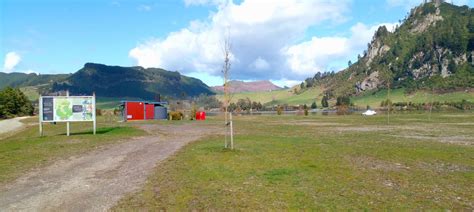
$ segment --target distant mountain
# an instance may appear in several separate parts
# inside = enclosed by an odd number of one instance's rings
[[[230,88],[230,92],[235,93],[248,92],[252,92],[269,91],[282,89],[271,82],[267,80],[264,81],[255,81],[251,82],[235,81],[231,81],[229,82]],[[222,92],[224,91],[224,87],[222,86],[213,86],[212,89],[218,92]]]
[[[214,94],[208,86],[198,79],[182,75],[178,72],[173,72],[158,68],[129,67],[111,66],[100,64],[90,63],[86,63],[84,67],[62,81],[53,83],[52,91],[68,90],[74,94],[90,94],[94,91],[98,96],[107,97],[136,97],[144,99],[154,99],[157,94],[164,96],[183,98],[205,94]]]
[[[313,77],[307,79],[301,84],[301,88],[310,87],[318,87],[323,89],[326,94],[333,97],[343,95],[358,95],[370,91],[385,89],[389,86],[393,88],[404,88],[407,92],[411,92],[422,89],[442,91],[446,92],[474,87],[474,9],[464,6],[458,6],[447,3],[441,0],[433,0],[412,9],[409,14],[394,31],[390,31],[384,26],[380,27],[375,34],[367,49],[363,54],[358,56],[358,60],[353,63],[349,61],[349,68],[336,73],[318,73]]]
[[[13,87],[25,87],[30,86],[47,85],[54,82],[61,81],[67,78],[71,74],[44,74],[38,75],[34,73],[29,74],[23,73],[6,73],[0,72],[0,89],[2,89],[8,86]]]
[[[195,96],[202,94],[213,94],[213,91],[205,84],[201,80],[181,75],[179,72],[172,72],[157,68],[130,67],[110,66],[100,64],[90,63],[86,63],[83,68],[72,74],[42,75],[18,73],[0,73],[0,89],[8,86],[20,88],[30,86],[39,87],[38,91],[43,94],[61,91],[69,90],[72,95],[81,95],[85,94],[89,95],[95,92],[98,97],[114,97],[118,98],[129,97],[153,100],[159,94],[163,97],[183,98]]]

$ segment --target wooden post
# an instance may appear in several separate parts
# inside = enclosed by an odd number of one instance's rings
[[[94,91],[93,96],[92,102],[93,108],[93,112],[92,110],[93,116],[93,135],[96,135],[96,96]]]
[[[232,113],[229,114],[230,118],[230,137],[231,147],[232,151],[234,149],[233,136],[233,126],[232,117]]]
[[[43,104],[42,97],[40,94],[39,99],[38,111],[39,121],[39,133],[40,137],[43,136],[43,123],[42,125],[43,121]]]
[[[433,99],[434,91],[434,87],[433,85],[431,92],[430,104],[429,117],[429,122],[431,119],[432,110],[433,104]]]
[[[71,122],[67,121],[67,136],[70,136],[70,123]],[[67,90],[66,95],[68,98],[69,96],[69,90]]]
[[[228,117],[227,106],[225,109],[225,114],[224,112],[225,118],[225,125],[224,123],[225,131],[225,148],[228,148],[227,136],[228,132]]]
[[[390,115],[391,103],[392,105],[390,98],[390,81],[388,84],[388,89],[387,98],[388,102],[386,103],[388,103],[388,107],[387,120],[387,124],[390,124]]]

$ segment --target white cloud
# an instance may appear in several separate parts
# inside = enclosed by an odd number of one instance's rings
[[[349,36],[313,37],[308,41],[298,42],[302,37],[309,27],[318,26],[324,23],[339,23],[345,20],[344,14],[347,10],[349,2],[323,1],[303,1],[299,2],[279,1],[247,0],[238,5],[231,2],[218,7],[218,11],[212,14],[207,21],[192,21],[188,27],[176,32],[170,33],[165,39],[153,39],[138,45],[129,52],[129,56],[137,61],[138,65],[146,67],[160,67],[171,70],[178,70],[184,73],[197,72],[216,76],[220,74],[223,59],[221,50],[222,38],[226,31],[230,31],[232,46],[232,77],[236,79],[273,79],[285,84],[311,76],[317,72],[343,68],[348,61],[367,48],[367,44],[371,39],[378,26],[385,25],[390,32],[394,29],[395,23],[387,23],[370,26],[358,23],[351,27]],[[205,3],[211,2],[196,0],[186,4]]]
[[[371,40],[375,32],[380,26],[385,25],[391,32],[396,24],[392,23],[379,24],[371,27],[369,27],[361,23],[356,23],[351,29],[351,37],[314,37],[309,41],[291,46],[283,50],[284,54],[288,56],[287,62],[292,71],[302,76],[309,76],[317,72],[328,71],[328,68],[333,61],[347,61],[367,48],[367,45]]]
[[[34,74],[39,75],[39,72],[29,69],[28,70],[20,71],[27,74]]]
[[[21,61],[21,57],[18,53],[14,52],[8,52],[5,57],[3,69],[3,71],[8,73],[12,71],[20,62]]]
[[[178,70],[184,73],[195,72],[205,72],[212,75],[219,75],[223,59],[221,46],[225,32],[229,30],[232,44],[232,76],[236,79],[279,79],[286,78],[290,80],[300,79],[303,73],[289,68],[286,63],[287,55],[283,50],[304,38],[306,31],[311,27],[344,22],[346,14],[349,8],[350,0],[324,0],[319,1],[313,0],[304,1],[268,0],[246,0],[239,4],[227,2],[217,6],[218,10],[210,15],[207,20],[195,21],[191,22],[188,27],[172,33],[162,39],[151,39],[138,45],[129,51],[129,56],[137,61],[138,65],[146,67],[160,67],[171,70]],[[216,1],[184,1],[187,5],[211,3]]]
[[[258,70],[266,70],[270,68],[270,64],[264,59],[263,59],[260,57],[258,57],[251,65],[250,63],[250,68]]]
[[[297,85],[301,83],[301,80],[289,80],[285,78],[278,80],[271,80],[272,83],[278,86],[284,88],[282,87],[288,86],[286,87],[291,87]]]

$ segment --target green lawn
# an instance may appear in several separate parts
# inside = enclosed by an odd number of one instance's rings
[[[240,99],[244,99],[248,98],[252,101],[260,102],[263,104],[271,105],[284,104],[296,105],[301,104],[306,104],[310,105],[315,99],[318,105],[321,100],[321,90],[318,88],[311,88],[299,94],[294,94],[291,89],[285,90],[279,90],[267,92],[250,92],[238,93],[232,94],[232,102],[236,102]],[[222,101],[224,95],[216,95],[217,98]]]
[[[36,167],[40,167],[51,163],[58,159],[68,157],[77,154],[92,150],[100,146],[119,142],[131,137],[145,134],[144,132],[135,128],[131,127],[126,124],[111,123],[103,121],[102,117],[99,117],[97,135],[92,135],[92,122],[82,123],[71,123],[71,137],[65,135],[66,131],[66,127],[65,123],[59,123],[56,125],[48,124],[44,124],[44,128],[45,136],[39,138],[38,125],[29,126],[22,131],[6,138],[0,138],[0,185],[4,184],[16,178],[22,174]],[[37,122],[38,118],[31,118],[24,121],[25,123],[30,124]]]
[[[474,210],[474,113],[434,113],[429,120],[426,113],[406,114],[393,114],[389,126],[385,116],[363,117],[359,115],[339,116],[235,116],[235,134],[236,151],[223,150],[223,136],[213,136],[188,145],[173,157],[159,165],[142,190],[121,200],[114,209],[129,211],[147,210],[152,211],[163,209],[174,211],[179,210],[322,210],[431,210]],[[210,117],[213,122],[217,117]]]
[[[474,92],[455,92],[443,94],[435,94],[430,92],[424,91],[418,91],[415,93],[410,95],[406,95],[403,89],[396,89],[391,91],[390,95],[390,99],[394,102],[401,102],[424,103],[428,103],[432,101],[445,102],[445,101],[452,102],[459,102],[464,99],[469,101],[474,102]],[[383,90],[378,92],[372,93],[368,93],[362,96],[354,97],[352,100],[355,105],[362,107],[368,105],[374,108],[379,107],[381,102],[387,99],[387,90]]]

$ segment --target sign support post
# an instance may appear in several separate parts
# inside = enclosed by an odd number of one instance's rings
[[[42,97],[40,94],[39,99],[39,106],[38,104],[39,111],[38,109],[39,115],[39,131],[40,137],[43,136],[43,111],[42,113],[43,109],[43,104]]]
[[[71,122],[67,121],[67,136],[70,136],[70,123]],[[69,90],[66,91],[66,96],[69,97]]]
[[[96,132],[96,107],[95,109],[96,102],[96,98],[95,91],[93,94],[92,103],[94,106],[94,108],[92,112],[93,116],[93,133],[95,136]]]

